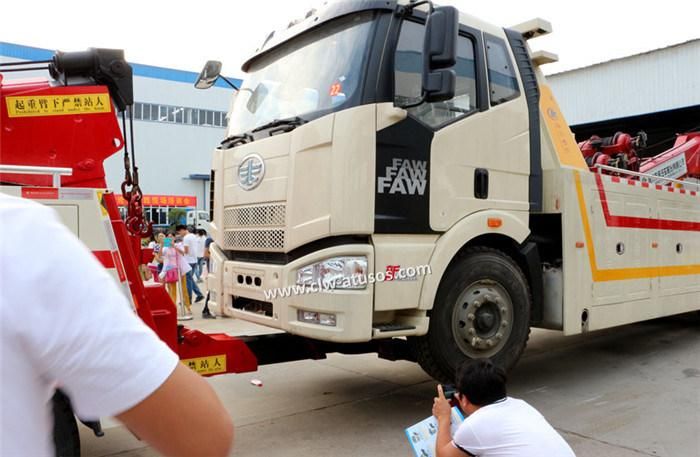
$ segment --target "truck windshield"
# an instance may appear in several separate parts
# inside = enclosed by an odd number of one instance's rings
[[[324,114],[346,107],[358,98],[356,94],[362,80],[374,12],[363,12],[338,19],[311,30],[262,56],[251,64],[248,75],[236,97],[229,122],[231,126],[229,136],[251,131],[274,120],[298,117],[307,120],[315,115]]]

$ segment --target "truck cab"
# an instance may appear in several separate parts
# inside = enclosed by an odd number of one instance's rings
[[[554,60],[550,53],[531,54],[526,40],[551,31],[549,24],[539,19],[508,30],[447,7],[434,8],[426,2],[370,1],[329,3],[282,31],[269,35],[257,53],[242,65],[248,75],[233,100],[227,136],[214,153],[212,169],[213,221],[212,275],[208,278],[213,302],[225,314],[317,340],[348,344],[407,336],[423,369],[438,379],[449,380],[463,359],[488,357],[510,369],[524,349],[531,326],[551,328],[573,334],[662,314],[652,302],[641,316],[629,311],[630,297],[611,300],[622,307],[598,319],[592,294],[597,273],[589,266],[590,244],[609,244],[618,232],[604,232],[599,241],[586,239],[586,229],[595,231],[595,182],[537,65]],[[696,201],[682,201],[680,219],[697,220]],[[625,257],[631,269],[650,257]],[[692,300],[683,300],[673,312],[693,309]],[[680,263],[699,264],[698,254],[689,254]],[[621,290],[619,284],[601,281],[605,291]],[[697,232],[683,242],[698,244]],[[694,267],[683,274],[699,275],[700,268]],[[628,290],[640,292],[636,283]]]
[[[186,216],[186,225],[194,227],[197,229],[205,229],[208,233],[210,229],[209,218],[209,212],[200,210],[193,209],[187,211]]]

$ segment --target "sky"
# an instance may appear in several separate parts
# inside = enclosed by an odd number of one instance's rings
[[[49,0],[15,1],[3,3],[0,41],[66,51],[81,50],[90,47],[107,47],[124,49],[128,61],[198,72],[207,59],[223,61],[223,74],[238,77],[244,76],[240,69],[241,64],[263,41],[270,31],[285,27],[290,20],[301,18],[312,7],[321,5],[324,0],[269,0],[239,1],[123,0],[116,2],[77,0]],[[700,16],[700,1],[668,0],[649,2],[621,0],[587,0],[580,2],[545,0],[502,0],[498,1],[442,0],[439,4],[450,4],[471,15],[500,26],[509,26],[540,16],[553,24],[553,34],[530,41],[533,50],[542,49],[559,54],[559,62],[542,67],[547,74],[563,71],[667,46],[700,37],[697,21]]]

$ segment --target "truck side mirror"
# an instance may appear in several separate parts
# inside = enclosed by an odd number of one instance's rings
[[[204,67],[200,73],[195,83],[195,88],[200,89],[209,89],[215,84],[219,77],[221,72],[222,67],[222,63],[219,61],[215,61],[211,60],[207,61]]]
[[[423,56],[422,88],[425,102],[435,102],[448,100],[454,97],[456,85],[456,74],[452,68],[456,63],[457,42],[459,22],[457,9],[450,6],[436,7],[428,16],[426,23]]]

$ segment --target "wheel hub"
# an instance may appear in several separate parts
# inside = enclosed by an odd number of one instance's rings
[[[513,314],[513,306],[509,295],[501,285],[492,281],[482,280],[474,283],[467,287],[459,297],[453,309],[453,334],[455,342],[461,351],[470,358],[480,358],[493,356],[499,352],[506,343],[512,330]]]
[[[498,318],[496,314],[490,310],[484,310],[483,308],[478,310],[475,320],[475,327],[479,333],[490,332],[494,326]]]

